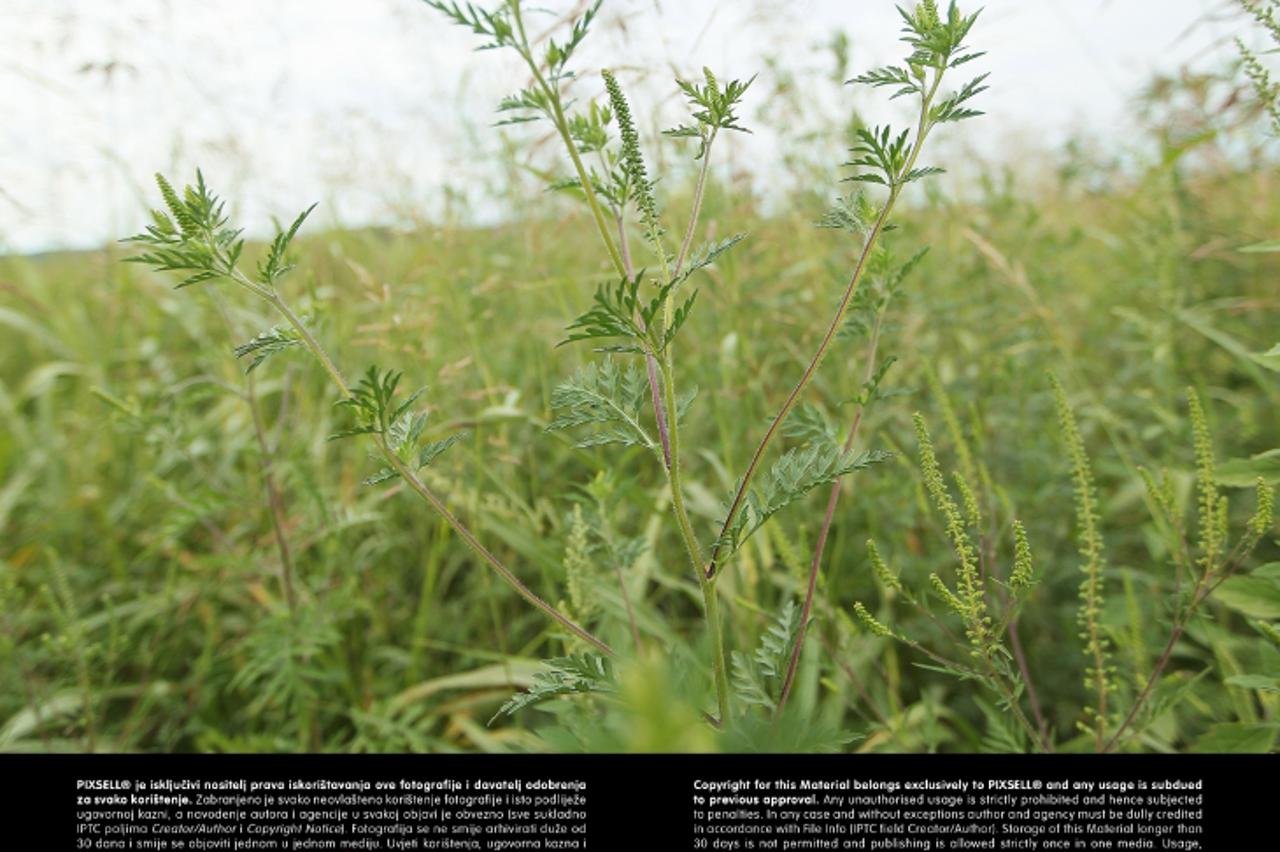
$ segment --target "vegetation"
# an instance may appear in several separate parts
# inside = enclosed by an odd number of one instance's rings
[[[541,41],[529,37],[519,1],[487,8],[429,1],[439,15],[522,59],[532,84],[498,106],[516,140],[537,120],[553,133],[561,168],[525,218],[489,228],[438,225],[410,235],[371,229],[307,235],[308,208],[266,245],[251,244],[201,174],[181,190],[158,178],[161,206],[133,243],[86,254],[0,258],[0,416],[0,560],[0,748],[43,750],[1272,750],[1280,724],[1280,556],[1272,510],[1280,469],[1274,227],[1280,212],[1269,134],[1275,98],[1263,57],[1242,45],[1242,70],[1158,81],[1142,115],[1147,136],[1122,163],[1077,144],[1038,175],[961,162],[980,178],[966,191],[941,192],[932,133],[977,115],[985,82],[965,45],[980,17],[923,1],[903,12],[904,61],[850,79],[847,166],[829,157],[843,130],[795,137],[786,204],[773,213],[716,165],[726,131],[745,132],[757,94],[804,115],[804,93],[763,90],[765,78],[676,80],[690,118],[648,141],[618,72],[575,73],[574,59],[600,8],[593,4]],[[879,96],[914,105],[906,130],[864,126],[852,104]],[[1244,4],[1265,29],[1269,6]],[[659,182],[647,163],[673,163]]]

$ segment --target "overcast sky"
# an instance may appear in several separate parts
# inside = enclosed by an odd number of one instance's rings
[[[0,98],[6,117],[0,128],[0,251],[93,245],[138,230],[154,170],[188,177],[198,164],[246,220],[261,224],[319,200],[329,223],[357,224],[437,215],[449,188],[475,194],[492,170],[496,137],[487,131],[497,100],[525,82],[511,56],[473,50],[475,41],[417,0],[168,0],[0,0]],[[1049,149],[1076,131],[1105,137],[1123,130],[1126,105],[1152,74],[1190,63],[1208,69],[1225,61],[1241,25],[1222,0],[988,0],[974,42],[991,53],[972,68],[991,72],[991,91],[983,96],[987,115],[968,129],[968,143],[996,156],[1011,145],[1032,143]],[[898,21],[890,0],[606,0],[603,22],[579,64],[586,71],[612,65],[637,87],[634,98],[641,107],[667,88],[670,76],[709,65],[724,76],[745,77],[760,70],[746,114],[767,126],[778,76],[763,61],[773,55],[787,68],[815,74],[832,66],[823,46],[838,29],[849,33],[854,71],[895,58]],[[777,136],[763,130],[738,141],[737,157],[765,164],[778,154]],[[529,3],[562,12],[575,2]],[[641,68],[662,69],[644,84],[636,79]]]

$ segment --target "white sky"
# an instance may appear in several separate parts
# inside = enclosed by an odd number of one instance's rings
[[[94,245],[138,230],[152,193],[149,175],[158,169],[184,181],[198,165],[244,219],[260,226],[321,199],[323,220],[353,224],[438,215],[448,187],[481,201],[495,175],[496,136],[488,130],[497,100],[525,83],[513,57],[497,52],[473,52],[475,38],[417,0],[78,0],[0,0],[0,251]],[[1078,129],[1103,138],[1123,130],[1126,103],[1156,70],[1172,71],[1187,61],[1210,68],[1232,53],[1228,38],[1242,28],[1222,0],[988,0],[974,40],[991,55],[968,67],[991,72],[991,91],[982,96],[987,115],[966,127],[965,146],[995,157],[1012,143],[1054,145]],[[817,73],[832,67],[823,45],[840,28],[851,37],[853,72],[896,58],[898,21],[891,0],[605,0],[604,19],[577,65],[584,72],[610,64],[630,83],[641,68],[662,69],[631,93],[638,112],[668,94],[670,71],[693,72],[705,63],[727,78],[763,73],[749,95],[746,119],[757,135],[737,138],[733,157],[759,167],[779,155],[779,139],[765,128],[777,108],[771,96],[778,80],[761,58],[780,55],[784,68]],[[821,109],[838,109],[837,96],[866,107],[880,97],[831,89],[816,102]],[[572,9],[573,0],[550,0],[528,5]]]

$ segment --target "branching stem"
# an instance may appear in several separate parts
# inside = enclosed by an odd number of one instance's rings
[[[802,375],[771,422],[753,454],[728,510],[720,533],[712,547],[710,560],[705,569],[706,577],[715,579],[720,569],[719,554],[738,514],[742,509],[753,478],[759,468],[765,452],[801,395],[808,386],[827,353],[841,325],[861,281],[872,252],[901,192],[902,182],[895,182],[867,237],[851,277],[824,336]],[[941,71],[936,70],[929,91],[922,96],[920,113],[915,137],[899,178],[911,172],[930,129],[929,110],[941,81]]]
[[[610,646],[574,622],[531,590],[487,548],[476,537],[416,475],[387,444],[384,435],[375,435],[378,448],[387,461],[413,490],[430,505],[479,557],[490,566],[523,598],[571,633],[603,653],[611,656],[615,653]],[[267,290],[263,298],[277,310],[297,333],[308,351],[320,362],[343,397],[350,398],[352,394],[349,385],[327,352],[298,316],[274,290]],[[233,278],[256,292],[264,289],[237,269],[233,269]]]
[[[819,534],[811,560],[805,599],[802,609],[800,624],[789,660],[778,702],[775,718],[781,716],[791,692],[808,628],[819,573],[826,544],[833,522],[842,487],[842,478],[837,478],[831,487]],[[879,307],[876,313],[867,353],[863,380],[865,386],[874,377],[876,359],[884,311],[888,304]],[[846,454],[851,451],[855,443],[865,408],[865,402],[857,406],[843,449]]]

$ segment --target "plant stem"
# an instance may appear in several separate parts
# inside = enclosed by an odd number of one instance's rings
[[[718,129],[713,128],[710,132],[704,146],[701,166],[696,184],[690,218],[681,246],[674,269],[674,274],[678,276],[687,258],[695,231],[703,200],[709,170],[710,154]]]
[[[790,695],[806,636],[824,550],[834,518],[842,487],[842,479],[838,477],[832,485],[819,534],[811,561],[805,599],[802,609],[800,624],[789,660],[774,718],[781,716]],[[864,387],[873,378],[883,316],[887,302],[877,310],[866,357],[863,382]],[[847,455],[854,446],[866,404],[858,404],[842,451]]]
[[[272,306],[279,312],[299,335],[305,346],[320,362],[331,379],[344,397],[351,397],[350,387],[333,361],[303,322],[279,296],[273,292],[267,299]]]
[[[827,352],[856,290],[872,248],[886,220],[891,204],[887,204],[874,225],[848,285],[824,337],[801,377],[780,408],[754,452],[732,501],[721,529],[721,533],[712,547],[710,561],[706,566],[704,574],[709,578],[718,576],[718,557],[724,540],[743,505],[751,482],[761,462],[765,452],[802,393],[808,385]]]
[[[614,655],[612,648],[561,613],[531,590],[474,536],[474,535],[389,447],[383,435],[374,435],[380,452],[411,488],[433,508],[482,560],[489,564],[515,591],[553,620],[606,655]],[[305,346],[321,363],[344,397],[351,397],[350,387],[328,354],[301,320],[273,290],[266,298],[269,303],[281,313],[299,335]],[[237,279],[249,280],[236,270]]]
[[[1027,691],[1028,699],[1039,733],[1042,750],[1046,752],[1053,752],[1053,744],[1050,739],[1047,719],[1045,718],[1039,696],[1034,684],[1027,658],[1021,642],[1018,630],[1018,619],[1015,615],[1009,622],[1008,629],[1011,650]]]
[[[252,416],[255,434],[262,458],[261,469],[265,487],[267,491],[273,530],[281,562],[281,582],[290,614],[296,613],[297,599],[294,565],[288,540],[285,531],[285,521],[284,500],[274,475],[273,453],[267,441],[265,428],[253,378],[251,374],[246,380],[246,397]]]
[[[714,672],[720,721],[727,719],[729,704],[728,677],[723,637],[714,587],[702,573],[703,558],[683,498],[672,346],[668,345],[659,360],[651,353],[646,353],[646,369],[672,500],[672,505],[681,537],[703,594],[705,614],[712,639]],[[558,87],[547,82],[529,48],[518,0],[513,0],[511,7],[520,39],[519,52],[552,105],[553,121],[571,159],[599,232],[616,270],[629,279],[633,276],[622,217],[615,215],[615,223],[619,231],[619,243],[612,238],[596,195],[568,129]],[[710,149],[713,132],[704,151],[689,222],[675,269],[671,268],[665,250],[658,248],[664,277],[669,281],[678,274],[688,253],[705,191]],[[669,297],[664,307],[662,334],[669,327],[674,308]]]
[[[989,656],[984,657],[988,665],[989,675],[997,690],[1004,700],[1005,704],[1013,713],[1015,718],[1031,741],[1038,744],[1041,751],[1045,751],[1045,743],[1041,738],[1041,734],[1026,716],[1013,692],[1008,687],[996,670]]]
[[[714,678],[716,688],[719,719],[722,724],[728,718],[729,706],[728,678],[723,633],[720,622],[715,585],[702,571],[703,558],[684,503],[681,468],[679,460],[679,435],[674,416],[675,409],[674,383],[672,379],[672,366],[669,350],[662,362],[662,382],[666,395],[666,408],[673,413],[671,433],[671,464],[667,470],[673,507],[680,533],[702,593],[708,630],[711,636]]]
[[[1117,746],[1121,737],[1134,721],[1140,709],[1144,706],[1157,682],[1170,661],[1176,644],[1181,637],[1189,620],[1192,610],[1174,625],[1171,635],[1142,691],[1134,702],[1125,718],[1100,750],[1101,753],[1108,753]]]
[[[717,699],[719,725],[728,721],[730,697],[724,639],[714,581],[702,572],[704,561],[684,503],[683,493],[677,401],[674,374],[673,343],[664,348],[661,366],[666,409],[669,414],[670,452],[668,475],[674,511],[693,569],[703,595],[705,615],[712,644],[712,660]],[[704,195],[711,145],[715,135],[713,130],[703,151],[703,161],[696,187],[689,222],[679,256],[673,269],[669,269],[665,250],[660,250],[664,274],[669,282],[679,275],[694,234]],[[670,295],[664,306],[663,333],[672,321],[673,300]]]
[[[747,492],[767,448],[803,392],[807,387],[827,353],[861,281],[866,265],[901,191],[901,178],[911,172],[930,129],[929,108],[941,82],[941,71],[936,71],[929,92],[923,95],[916,134],[910,153],[869,233],[848,284],[825,334],[801,377],[780,408],[754,452],[728,510],[719,535],[712,547],[710,560],[705,569],[707,578],[716,578],[719,568],[718,559],[723,543],[744,503]]]
[[[551,104],[553,122],[567,149],[601,238],[605,245],[613,265],[618,274],[624,274],[625,265],[618,247],[613,240],[605,217],[577,148],[571,137],[561,101],[559,85],[552,86],[546,79],[538,63],[533,57],[524,25],[519,0],[511,0],[510,4],[519,39],[515,47],[529,68],[537,84]]]
[[[644,354],[647,377],[657,430],[662,449],[662,454],[664,467],[669,470],[672,462],[671,447],[666,413],[662,399],[661,383],[658,374],[659,368],[657,360],[650,352]],[[619,244],[624,265],[624,273],[629,280],[634,277],[633,266],[627,239],[623,214],[620,210],[615,216],[619,237]]]
[[[530,603],[570,632],[607,655],[614,655],[612,648],[565,616],[531,590],[474,536],[434,493],[429,489],[386,443],[384,436],[378,436],[377,443],[384,456],[415,492],[428,502],[459,536],[513,588]]]
[[[626,586],[625,577],[620,567],[615,564],[614,571],[628,618],[628,622],[634,647],[638,654],[642,649],[642,642],[631,598]]]

